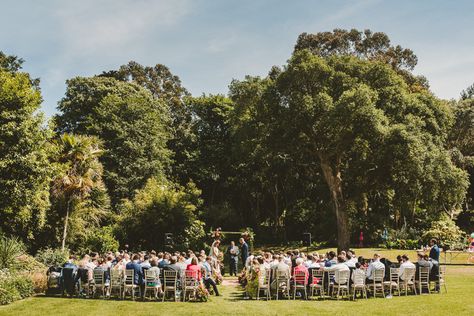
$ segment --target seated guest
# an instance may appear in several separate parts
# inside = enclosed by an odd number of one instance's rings
[[[161,270],[162,269],[169,264],[170,256],[170,254],[169,253],[165,253],[163,256],[163,258],[160,262],[159,260],[158,266]]]
[[[303,259],[301,258],[296,258],[295,263],[296,265],[293,271],[294,274],[299,273],[304,273],[305,275],[305,281],[307,284],[309,275],[307,267],[304,265],[303,264]]]
[[[191,259],[191,263],[186,267],[186,271],[196,271],[198,276],[198,280],[201,280],[202,276],[201,268],[198,264],[198,261],[196,257],[194,255]]]
[[[327,271],[350,271],[349,267],[345,264],[345,259],[346,259],[343,255],[339,255],[337,258],[337,263],[329,267],[325,267],[324,270]],[[337,283],[339,283],[338,277],[335,274],[335,280],[333,280]]]
[[[276,271],[275,278],[278,274],[288,277],[286,278],[290,278],[291,274],[290,267],[286,262],[285,263],[284,256],[282,255],[278,257],[278,263],[275,268],[275,273]]]
[[[178,258],[178,262],[176,263],[180,270],[181,275],[184,275],[184,271],[186,270],[188,264],[186,264],[186,258],[182,255],[181,254]]]
[[[147,281],[147,286],[155,286],[159,294],[160,293],[162,292],[160,277],[160,269],[158,268],[158,264],[157,259],[153,258],[150,262],[150,267],[151,268],[147,269],[147,274],[154,277],[153,281],[149,279]]]
[[[109,269],[112,268],[114,260],[114,256],[111,254],[109,254],[106,259],[106,264]]]
[[[418,260],[416,264],[416,272],[415,279],[418,280],[419,280],[419,275],[420,267],[428,267],[431,272],[432,267],[432,263],[429,260],[429,259],[428,255],[424,255],[422,252],[418,252],[418,255],[417,253]]]
[[[126,264],[126,269],[129,270],[133,270],[134,272],[134,284],[138,285],[142,285],[143,283],[143,274],[142,269],[139,263],[139,256],[138,254],[134,254],[132,257],[132,261]]]
[[[390,268],[391,268],[393,264],[389,259],[385,258],[381,258],[380,261],[380,262],[384,264],[385,270],[385,279],[390,279]]]
[[[179,265],[177,265],[177,257],[175,256],[171,256],[170,260],[170,264],[164,266],[163,270],[169,270],[176,271],[177,273],[177,278],[180,279],[181,277],[181,269]]]
[[[140,264],[143,270],[146,270],[150,268],[151,266],[150,262],[149,261],[149,257],[148,255],[144,255],[143,259],[145,259]]]
[[[74,264],[75,258],[75,256],[71,255],[67,261],[63,264],[63,268],[70,268],[74,269],[74,272],[77,268],[77,267],[75,263]]]
[[[98,259],[98,265],[92,270],[95,271],[100,271],[104,276],[104,282],[106,285],[110,284],[110,276],[109,269],[105,260],[101,258]]]
[[[345,264],[350,268],[355,269],[357,261],[357,259],[350,250],[346,254],[346,259]]]
[[[403,255],[397,255],[396,260],[397,258],[397,264],[396,262],[394,267],[400,267],[403,262],[404,262],[402,256]]]
[[[373,280],[375,273],[376,270],[381,270],[385,269],[385,265],[380,261],[380,255],[376,253],[373,258],[371,262],[368,266],[367,271],[367,281],[368,283],[373,281]]]
[[[356,262],[355,266],[355,270],[353,272],[351,278],[353,283],[354,281],[356,276],[361,275],[362,275],[365,280],[366,276],[366,271],[362,269],[362,265],[358,262]]]
[[[416,268],[414,264],[410,261],[407,255],[406,254],[402,256],[401,255],[402,262],[400,265],[399,272],[398,274],[401,280],[405,281],[407,279],[406,274],[406,269],[409,268]]]
[[[331,251],[327,253],[327,257],[325,262],[324,265],[326,267],[331,267],[333,265],[337,264],[337,260],[335,259],[336,255],[334,251]]]

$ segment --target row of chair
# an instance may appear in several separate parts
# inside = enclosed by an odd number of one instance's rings
[[[179,280],[177,271],[169,270],[163,271],[162,281],[158,282],[155,274],[147,270],[144,271],[144,285],[139,284],[135,278],[134,270],[112,270],[110,272],[110,279],[107,283],[106,277],[104,271],[93,270],[93,276],[83,288],[87,290],[88,297],[97,297],[99,293],[102,298],[110,297],[117,293],[118,298],[124,299],[129,295],[134,301],[137,293],[141,298],[143,289],[143,298],[151,298],[158,299],[159,293],[162,293],[162,301],[171,295],[175,301],[179,300],[182,294],[183,300],[196,298],[196,293],[200,284],[197,271],[186,271]]]
[[[260,299],[260,292],[269,300],[272,298],[272,287],[274,288],[275,296],[278,301],[280,293],[290,298],[290,291],[293,290],[293,299],[296,299],[296,295],[297,291],[303,292],[306,299],[309,290],[311,298],[318,294],[322,298],[335,296],[337,300],[342,297],[349,297],[352,293],[352,299],[355,300],[356,293],[360,293],[363,297],[367,298],[367,289],[371,292],[374,297],[380,296],[385,297],[386,292],[390,295],[397,291],[399,297],[403,293],[408,296],[408,290],[414,294],[426,292],[431,294],[431,288],[434,282],[436,288],[439,292],[442,285],[447,293],[445,278],[445,266],[439,268],[438,277],[434,280],[430,279],[430,267],[419,267],[419,277],[415,279],[416,273],[416,268],[406,268],[404,274],[403,280],[399,276],[399,268],[390,268],[390,276],[388,280],[385,280],[385,269],[375,270],[373,278],[370,283],[366,284],[366,278],[365,274],[355,274],[353,281],[350,278],[350,271],[325,271],[322,269],[311,269],[312,280],[309,284],[306,272],[294,271],[292,279],[289,277],[287,272],[280,271],[276,271],[276,275],[272,281],[271,276],[271,270],[265,270],[259,281],[257,292],[257,299]]]

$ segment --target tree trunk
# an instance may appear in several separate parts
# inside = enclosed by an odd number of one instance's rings
[[[63,252],[65,248],[65,245],[67,234],[68,221],[69,215],[69,207],[70,203],[68,201],[67,205],[66,214],[64,222],[63,235],[62,240],[62,244],[61,248]]]
[[[336,217],[337,227],[337,244],[338,252],[349,249],[349,239],[350,234],[348,225],[348,217],[345,200],[342,191],[342,182],[340,169],[337,165],[333,168],[326,157],[320,155],[321,166],[325,179],[330,191]]]

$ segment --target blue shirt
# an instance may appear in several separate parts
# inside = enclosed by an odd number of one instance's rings
[[[431,248],[429,256],[432,260],[439,261],[440,254],[440,250],[438,246],[436,244]]]
[[[141,266],[136,262],[132,262],[134,261],[127,263],[126,268],[128,270],[134,270],[134,284],[142,284],[143,282],[143,274]]]

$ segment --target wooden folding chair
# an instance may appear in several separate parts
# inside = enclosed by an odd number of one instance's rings
[[[169,270],[164,270],[163,275],[163,297],[162,301],[164,302],[167,293],[173,293],[174,297],[175,297],[175,301],[178,301],[177,292],[177,271]]]
[[[266,300],[271,300],[270,280],[271,276],[271,270],[267,269],[263,275],[259,277],[258,283],[257,294],[257,300],[259,300],[260,296],[260,292],[263,291],[266,296]]]

